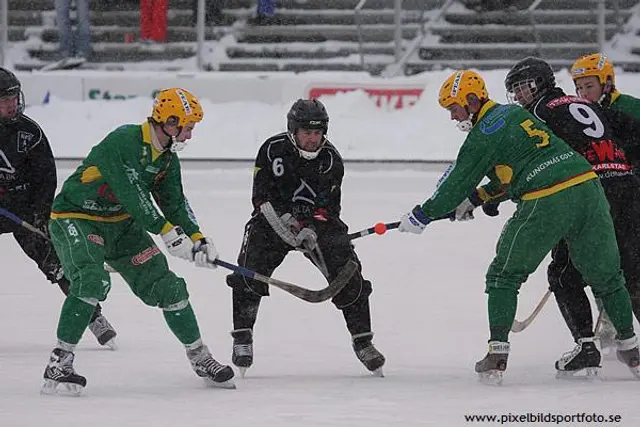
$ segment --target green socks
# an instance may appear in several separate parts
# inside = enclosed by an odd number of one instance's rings
[[[57,338],[61,341],[70,344],[77,344],[81,338],[90,321],[95,310],[95,306],[77,298],[69,295],[64,302],[61,311],[57,331]]]
[[[163,314],[167,324],[170,329],[182,344],[187,345],[191,344],[200,339],[200,333],[195,314],[190,304],[179,310],[171,311],[163,310]]]

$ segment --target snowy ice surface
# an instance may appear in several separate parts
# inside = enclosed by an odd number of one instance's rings
[[[478,383],[472,365],[486,353],[487,325],[483,277],[501,227],[514,207],[505,205],[499,218],[491,219],[479,213],[477,220],[466,223],[434,222],[420,237],[391,231],[385,235],[363,237],[356,246],[366,276],[374,285],[371,301],[376,346],[386,355],[385,378],[373,377],[356,361],[342,317],[330,302],[312,306],[276,289],[263,301],[255,333],[255,364],[233,390],[207,389],[191,370],[183,349],[165,327],[161,313],[137,300],[118,276],[113,274],[113,287],[103,311],[119,332],[119,351],[101,350],[90,333],[85,334],[76,352],[76,369],[89,379],[84,396],[78,398],[41,396],[39,390],[43,369],[55,341],[55,330],[62,297],[56,286],[49,284],[8,235],[0,239],[5,273],[0,293],[3,309],[0,333],[0,426],[94,427],[167,426],[281,427],[466,426],[465,415],[542,413],[620,415],[623,421],[608,425],[637,426],[640,420],[637,398],[638,384],[618,362],[605,362],[603,381],[589,383],[555,380],[552,362],[573,344],[552,299],[528,330],[511,336],[512,352],[503,386],[495,388]],[[214,237],[222,259],[234,262],[249,213],[251,174],[249,168],[214,170],[187,170],[184,177],[187,194],[205,233]],[[393,221],[432,192],[439,171],[348,171],[344,183],[344,218],[354,231],[381,221]],[[205,341],[219,360],[230,362],[231,294],[224,281],[226,270],[205,270],[172,258],[169,265],[186,279]],[[320,275],[301,257],[293,253],[273,276],[315,288],[324,286]],[[527,316],[546,289],[543,267],[522,288],[518,318]],[[564,423],[559,425],[603,425],[580,423]],[[71,170],[60,170],[62,180]]]

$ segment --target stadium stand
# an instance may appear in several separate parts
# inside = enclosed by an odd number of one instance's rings
[[[377,75],[394,62],[394,0],[278,0],[276,17],[261,25],[252,24],[255,0],[226,0],[222,23],[205,27],[205,69],[224,71],[307,71],[311,70],[366,71]],[[402,48],[412,47],[416,40],[421,41],[408,57],[401,72],[408,74],[445,67],[467,67],[486,68],[507,67],[525,55],[541,55],[554,65],[565,66],[580,55],[598,50],[597,9],[595,0],[542,0],[533,11],[528,11],[534,0],[517,0],[513,9],[479,12],[462,1],[455,1],[440,18],[436,20],[445,0],[403,0],[402,30]],[[92,2],[92,29],[93,51],[85,68],[110,69],[138,69],[193,70],[195,66],[196,29],[193,23],[192,0],[170,0],[168,43],[139,43],[139,0],[103,0]],[[45,63],[59,59],[53,0],[9,0],[9,40],[23,45],[27,54],[13,65],[17,69],[26,70],[38,68]],[[606,38],[611,42],[621,34],[635,36],[634,18],[640,0],[606,0]],[[617,66],[640,70],[640,50],[632,47],[626,60],[615,58]],[[355,7],[362,6],[357,16]]]

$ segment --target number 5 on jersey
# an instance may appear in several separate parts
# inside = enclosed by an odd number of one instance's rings
[[[550,139],[549,134],[545,131],[539,129],[535,129],[533,121],[528,119],[520,123],[520,127],[522,127],[528,135],[532,138],[536,137],[541,139],[540,143],[536,143],[536,147],[541,148],[546,146],[550,144]]]

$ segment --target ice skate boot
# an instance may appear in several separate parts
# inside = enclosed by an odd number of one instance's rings
[[[207,384],[214,387],[235,389],[235,384],[233,380],[234,374],[233,370],[230,366],[221,364],[213,358],[209,350],[206,345],[202,345],[194,349],[188,349],[187,354],[193,369],[197,375],[203,378]]]
[[[640,354],[637,337],[634,335],[633,337],[625,340],[617,340],[617,348],[618,346],[616,354],[619,361],[625,364],[636,378],[640,379]]]
[[[75,396],[79,396],[86,385],[86,378],[77,374],[73,367],[74,353],[56,347],[51,354],[49,362],[46,367],[44,373],[44,382],[41,391],[42,394],[69,394]],[[62,389],[58,391],[58,385],[63,385]]]
[[[556,374],[556,378],[561,379],[595,379],[599,377],[600,364],[601,360],[601,355],[596,345],[594,337],[587,337],[578,339],[577,343],[572,351],[564,353],[559,360],[555,361]]]
[[[233,343],[232,362],[239,370],[241,378],[245,378],[246,370],[253,365],[253,345],[252,330],[247,328],[245,329],[238,329],[231,332],[231,335],[234,339]]]
[[[363,365],[376,376],[383,377],[383,373],[382,368],[385,362],[385,357],[376,349],[372,343],[373,333],[368,332],[366,333],[356,334],[352,336],[352,344],[354,352]]]
[[[88,325],[89,329],[93,334],[96,338],[100,345],[109,347],[110,349],[115,350],[117,349],[117,345],[115,339],[117,334],[115,330],[112,326],[103,315],[99,315]]]
[[[481,360],[476,363],[475,367],[475,371],[478,375],[479,381],[485,384],[492,385],[501,385],[503,380],[503,374],[507,367],[508,356],[510,351],[510,342],[490,341],[487,355]]]

